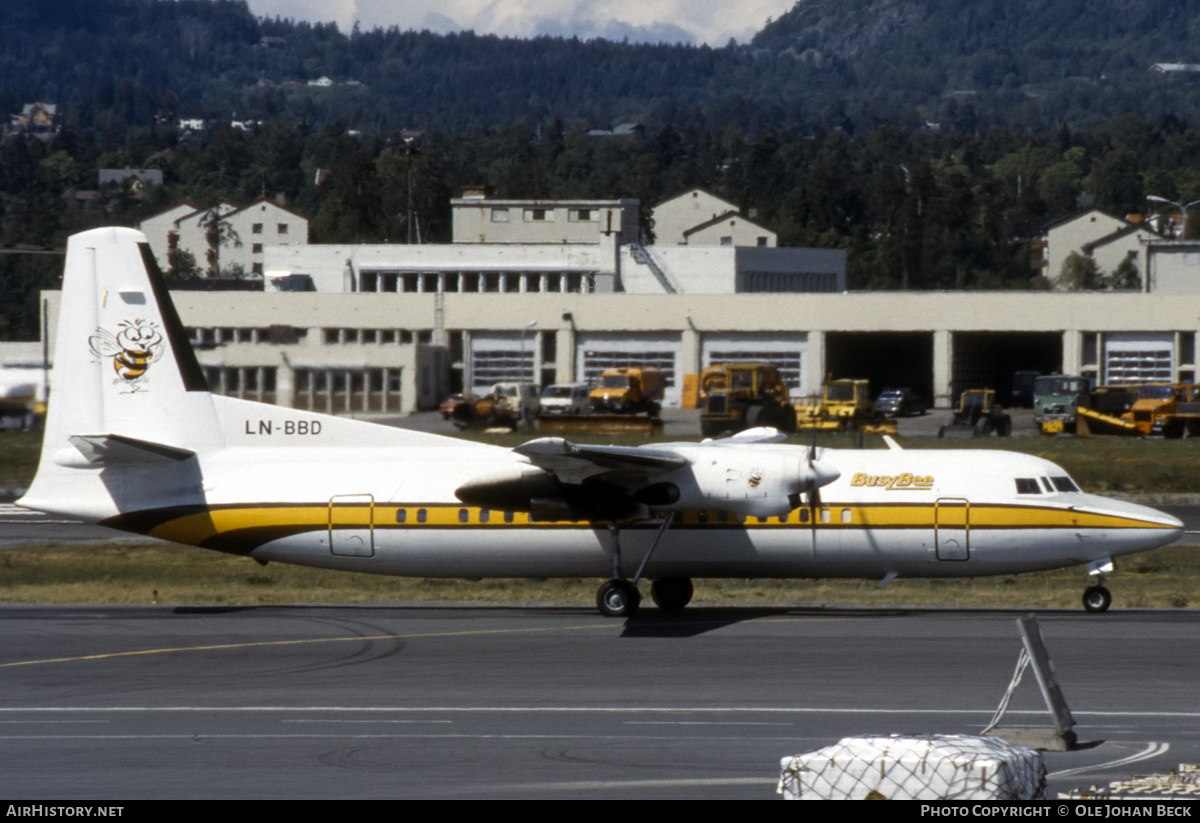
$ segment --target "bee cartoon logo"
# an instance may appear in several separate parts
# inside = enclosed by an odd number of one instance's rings
[[[131,321],[121,321],[116,335],[99,327],[89,339],[89,345],[94,355],[100,359],[111,358],[117,377],[113,382],[125,387],[129,393],[145,390],[145,378],[147,371],[161,354],[164,340],[158,325],[150,321],[139,319]]]

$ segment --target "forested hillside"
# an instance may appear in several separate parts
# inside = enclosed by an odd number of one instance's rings
[[[1169,114],[1195,119],[1200,74],[1159,75],[1149,71],[1157,63],[1200,63],[1200,6],[1183,0],[846,0],[837,4],[804,0],[760,33],[749,46],[753,54],[802,63],[809,69],[807,79],[825,100],[844,99],[851,121],[866,124],[883,116],[902,123],[915,112],[949,127],[973,131],[998,126],[1044,128],[1059,124],[1090,126],[1131,111],[1153,119]]]
[[[1148,70],[1157,62],[1200,62],[1200,7],[1180,0],[972,0],[844,0],[838,4],[803,0],[746,45],[719,48],[631,44],[544,37],[524,41],[468,33],[447,35],[389,30],[339,32],[335,26],[255,19],[241,0],[11,0],[0,5],[0,103],[10,110],[31,99],[49,99],[63,106],[67,124],[75,129],[95,129],[116,142],[122,129],[180,117],[286,117],[318,128],[336,120],[349,128],[378,131],[408,126],[450,132],[559,118],[605,128],[623,120],[676,128],[736,126],[745,130],[841,128],[853,132],[886,120],[908,128],[936,121],[946,128],[977,132],[998,126],[1039,128],[1091,126],[1128,111],[1156,119],[1169,113],[1191,121],[1200,110],[1200,74],[1156,75]],[[338,84],[324,89],[306,85],[324,75]]]

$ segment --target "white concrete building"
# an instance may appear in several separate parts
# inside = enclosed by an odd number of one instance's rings
[[[160,267],[165,271],[170,270],[170,255],[177,250],[190,253],[198,267],[212,277],[239,269],[246,275],[262,275],[264,268],[264,251],[267,244],[281,245],[308,244],[308,219],[265,198],[261,197],[242,207],[224,199],[208,209],[199,209],[189,203],[181,203],[142,222],[138,228],[147,235]]]
[[[583,381],[614,365],[654,365],[667,372],[667,404],[680,404],[684,375],[697,374],[710,363],[736,359],[766,359],[780,364],[794,393],[815,393],[826,376],[870,378],[873,390],[904,384],[944,406],[963,388],[991,386],[1007,392],[1015,370],[1092,374],[1102,382],[1164,380],[1191,383],[1196,381],[1196,336],[1200,331],[1200,294],[1017,292],[649,295],[577,292],[518,292],[268,293],[174,291],[174,299],[214,390],[305,409],[362,412],[431,409],[450,390],[486,388],[495,379],[521,377],[542,383]],[[50,292],[50,329],[56,328],[58,292]]]
[[[595,227],[592,241],[536,243],[508,241],[531,227],[493,227],[486,209],[500,201],[524,213],[530,202],[477,199],[461,211],[475,221],[488,217],[484,241],[435,246],[328,246],[264,244],[265,292],[175,292],[176,303],[216,391],[312,410],[360,412],[408,411],[434,406],[449,390],[486,388],[495,380],[521,378],[543,383],[589,380],[611,365],[656,365],[667,374],[667,404],[681,404],[684,379],[714,362],[739,358],[777,362],[795,394],[815,393],[826,376],[869,378],[874,389],[905,385],[943,406],[965,388],[992,386],[1005,395],[1017,370],[1090,374],[1102,382],[1196,380],[1196,337],[1200,332],[1200,243],[1143,237],[1123,222],[1092,211],[1051,228],[1055,248],[1088,246],[1097,257],[1127,255],[1133,241],[1146,273],[1143,292],[845,292],[845,255],[835,250],[679,245],[646,246],[624,241],[631,211],[624,201],[609,201],[617,231]],[[248,211],[250,226],[281,219]],[[585,201],[554,204],[556,218]]]
[[[1053,284],[1058,281],[1067,258],[1073,253],[1094,259],[1099,270],[1105,274],[1112,274],[1126,258],[1132,259],[1137,265],[1145,287],[1145,274],[1149,266],[1142,252],[1144,241],[1159,236],[1146,228],[1092,208],[1072,214],[1048,225],[1038,246],[1040,254],[1034,267]]]
[[[754,223],[741,214],[737,206],[702,189],[696,188],[665,201],[652,208],[652,217],[655,242],[657,246],[675,246],[679,245],[776,247],[778,242],[776,233]]]
[[[1200,292],[1200,240],[1170,240],[1152,236],[1141,240],[1147,273],[1146,286],[1148,291],[1164,295],[1195,295]]]
[[[464,197],[451,199],[453,240],[454,244],[547,244],[598,243],[602,237],[615,237],[620,244],[637,242],[639,201],[635,199],[603,200],[502,200],[485,197],[480,189],[472,189]]]
[[[741,292],[833,292],[845,290],[845,251],[820,249],[721,247],[676,247],[620,245],[612,234],[590,244],[318,245],[265,247],[267,290],[315,290],[319,292],[440,293],[550,293],[729,294]]]

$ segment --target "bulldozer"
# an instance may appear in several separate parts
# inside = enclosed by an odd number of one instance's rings
[[[707,438],[727,431],[733,433],[760,426],[770,426],[788,434],[796,430],[796,416],[789,399],[789,392],[780,375],[777,367],[767,362],[734,362],[711,365],[702,372],[700,383],[702,406],[700,416],[701,431]]]
[[[797,429],[845,432],[862,432],[870,434],[894,434],[898,431],[896,422],[885,418],[877,412],[869,393],[869,381],[861,379],[838,379],[825,382],[820,397],[810,398],[794,403]]]

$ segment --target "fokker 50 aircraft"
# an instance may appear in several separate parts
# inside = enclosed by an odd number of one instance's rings
[[[836,450],[784,445],[772,430],[758,429],[722,440],[627,447],[578,445],[548,437],[510,449],[211,395],[143,234],[109,227],[76,235],[69,240],[45,441],[37,475],[21,505],[123,530],[254,558],[371,573],[427,577],[603,577],[596,602],[606,616],[631,616],[639,606],[637,583],[644,575],[660,608],[681,608],[692,598],[692,577],[872,578],[981,576],[1085,565],[1101,579],[1084,593],[1085,608],[1104,611],[1112,599],[1102,584],[1116,557],[1167,545],[1182,533],[1181,521],[1154,510],[1083,493],[1063,469],[1041,458],[999,451],[877,450]]]

